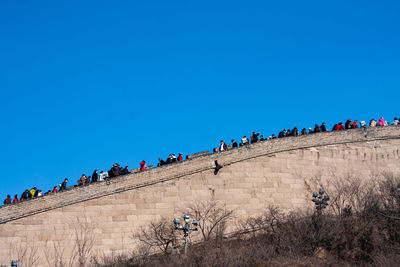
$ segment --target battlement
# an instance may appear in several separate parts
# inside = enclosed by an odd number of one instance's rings
[[[226,166],[246,160],[268,155],[295,150],[322,146],[364,142],[393,139],[400,139],[400,126],[391,126],[387,127],[363,128],[334,132],[317,133],[309,135],[268,140],[225,151],[221,153],[217,153],[211,154],[207,151],[189,155],[185,161],[130,174],[116,177],[106,181],[91,184],[86,186],[70,188],[64,191],[52,194],[15,204],[0,207],[0,224],[5,223],[25,217],[55,209],[98,198],[131,190],[133,190],[173,180],[214,169],[215,165],[214,161],[217,160],[220,165]]]

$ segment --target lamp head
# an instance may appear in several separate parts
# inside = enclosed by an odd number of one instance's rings
[[[196,227],[200,226],[199,225],[199,221],[195,220],[191,223]]]
[[[183,218],[186,223],[189,223],[190,219],[190,216],[188,215],[184,215]]]
[[[174,221],[173,221],[175,225],[179,225],[180,223],[180,219],[176,218],[174,218]]]

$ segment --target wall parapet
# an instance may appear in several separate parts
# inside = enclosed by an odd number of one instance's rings
[[[317,133],[310,135],[269,140],[229,150],[219,153],[210,154],[201,152],[197,157],[174,164],[164,166],[113,178],[106,182],[100,182],[81,187],[77,187],[69,190],[7,206],[0,207],[0,224],[8,222],[32,215],[90,200],[122,192],[149,186],[171,180],[187,177],[193,174],[206,171],[214,170],[215,166],[214,160],[218,160],[219,165],[225,166],[249,159],[294,150],[331,145],[393,139],[400,139],[400,126],[390,126],[388,127],[362,128],[335,132]]]

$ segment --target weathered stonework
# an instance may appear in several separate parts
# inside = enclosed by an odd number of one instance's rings
[[[377,128],[367,128],[271,140],[214,154],[199,156],[183,162],[111,179],[109,184],[103,182],[0,208],[0,264],[9,263],[12,258],[16,258],[16,247],[32,246],[37,247],[40,255],[40,265],[47,266],[45,258],[57,244],[65,248],[64,258],[68,258],[73,248],[78,219],[89,223],[95,238],[93,250],[106,254],[124,252],[134,249],[137,245],[132,236],[140,227],[163,216],[171,218],[181,215],[180,211],[190,203],[214,199],[223,202],[230,208],[235,209],[237,218],[257,215],[263,212],[266,206],[273,204],[288,209],[302,208],[308,205],[307,179],[317,176],[328,177],[333,171],[338,176],[350,173],[357,173],[368,179],[371,175],[385,171],[400,175],[400,126]],[[224,167],[214,176],[215,160]]]

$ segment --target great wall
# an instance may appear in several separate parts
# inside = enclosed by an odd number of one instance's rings
[[[90,225],[95,236],[93,250],[100,254],[124,253],[135,249],[137,244],[131,235],[145,225],[164,216],[171,219],[182,216],[181,212],[188,204],[202,201],[215,200],[226,204],[229,209],[234,209],[237,219],[261,214],[267,206],[272,204],[288,210],[301,209],[310,205],[310,188],[314,191],[312,178],[318,176],[324,179],[334,174],[338,176],[352,174],[368,179],[374,175],[383,172],[389,172],[400,175],[400,126],[361,128],[336,132],[318,133],[310,135],[269,140],[222,152],[211,154],[207,151],[193,156],[182,162],[114,178],[107,182],[101,182],[77,188],[12,205],[0,207],[0,264],[7,264],[18,256],[18,248],[36,247],[39,255],[38,266],[48,266],[46,259],[58,243],[64,251],[64,257],[68,258],[73,250],[76,227],[83,219]],[[214,173],[216,159],[222,167],[217,174]]]

